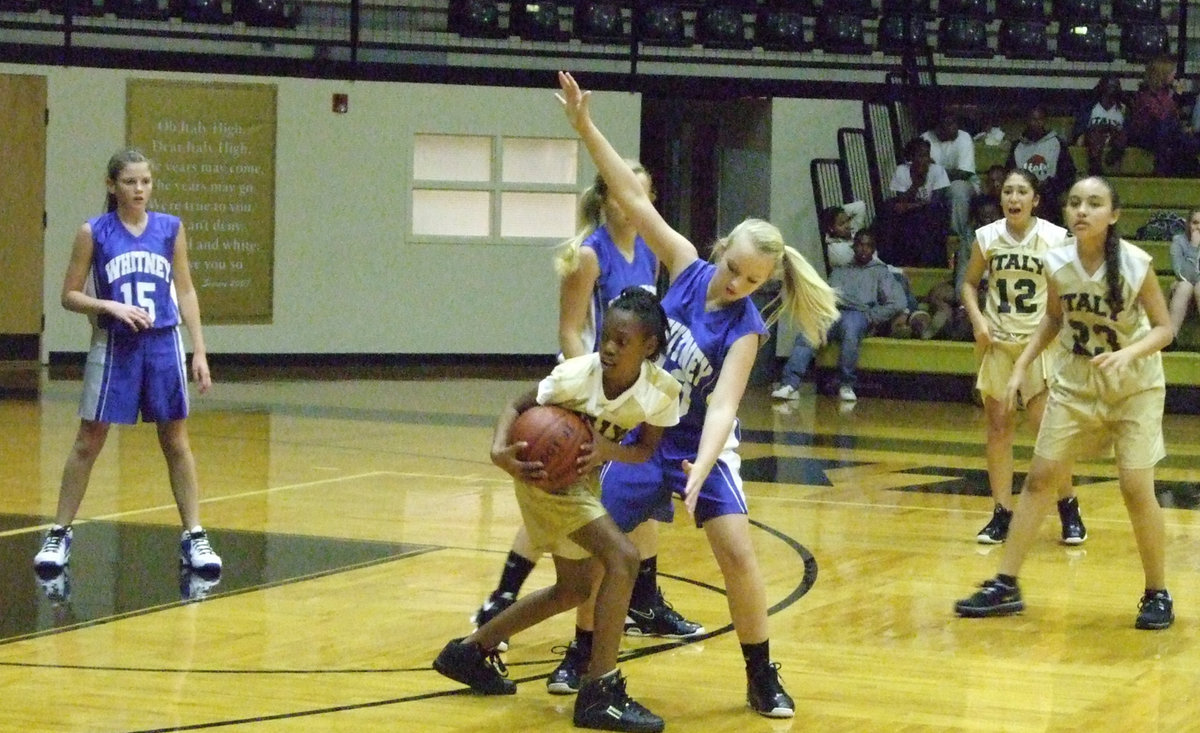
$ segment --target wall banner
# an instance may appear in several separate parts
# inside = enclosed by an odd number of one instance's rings
[[[197,289],[204,323],[222,324],[263,324],[272,322],[273,282],[275,149],[276,137],[276,89],[275,85],[194,82],[142,79],[127,80],[126,119],[128,144],[146,154],[154,162],[155,182],[151,208],[180,216],[187,231],[193,280]]]

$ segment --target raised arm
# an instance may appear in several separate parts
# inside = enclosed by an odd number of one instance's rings
[[[666,269],[672,282],[689,265],[698,258],[696,247],[667,223],[655,208],[651,199],[632,170],[593,123],[588,110],[589,92],[584,92],[569,73],[560,71],[558,75],[561,91],[557,96],[563,106],[569,123],[576,130],[609,188],[609,194],[621,205],[631,222]]]

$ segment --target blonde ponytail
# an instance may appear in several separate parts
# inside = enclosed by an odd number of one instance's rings
[[[818,273],[802,254],[790,246],[785,246],[781,263],[783,287],[779,296],[780,302],[774,321],[782,314],[791,323],[798,327],[810,344],[819,345],[825,342],[827,333],[840,316],[835,291]]]
[[[579,266],[579,251],[582,243],[604,224],[604,205],[608,197],[608,187],[602,176],[598,172],[592,184],[582,193],[577,213],[577,231],[573,236],[560,244],[555,255],[554,268],[560,279],[565,278],[576,271]],[[625,159],[625,161],[636,174],[643,174],[650,178],[649,174],[643,165],[637,160]]]
[[[811,345],[822,345],[825,341],[827,332],[840,315],[837,306],[836,293],[798,251],[784,243],[780,230],[765,220],[750,218],[742,222],[714,245],[710,260],[719,260],[732,240],[740,236],[745,238],[760,252],[775,256],[778,262],[777,273],[782,282],[781,291],[762,308],[768,327],[783,318],[801,330]]]
[[[584,190],[581,198],[577,214],[577,230],[575,235],[560,244],[554,260],[555,271],[560,278],[565,278],[578,269],[580,260],[579,250],[582,244],[603,223],[602,210],[606,190],[599,191],[596,183]]]

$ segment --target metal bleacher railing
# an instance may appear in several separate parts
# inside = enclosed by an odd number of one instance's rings
[[[647,76],[685,76],[824,85],[882,84],[914,55],[926,55],[933,66],[912,67],[913,75],[928,80],[934,70],[951,84],[972,84],[985,77],[985,86],[1087,86],[1101,70],[1136,77],[1148,52],[1165,51],[1179,56],[1185,73],[1200,73],[1200,12],[1189,14],[1186,0],[981,0],[487,0],[0,0],[0,60],[88,64],[107,57],[188,55],[190,68],[242,70],[265,65],[273,72],[325,76],[388,76],[387,69],[486,69],[525,72],[569,65],[572,69]],[[1073,19],[1068,8],[1098,8],[1099,19]],[[1016,6],[1022,15],[1019,27],[1003,19]]]

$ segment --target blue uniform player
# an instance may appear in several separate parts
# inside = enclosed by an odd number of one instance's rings
[[[94,327],[85,371],[79,430],[64,469],[55,520],[34,560],[40,574],[61,571],[69,561],[73,534],[71,526],[87,488],[89,477],[112,423],[133,424],[139,419],[155,423],[184,530],[180,546],[181,567],[206,574],[210,584],[223,567],[199,522],[197,480],[185,422],[189,410],[185,352],[177,326],[181,322],[187,327],[193,346],[192,372],[202,394],[211,386],[197,298],[190,275],[186,234],[178,218],[146,209],[154,183],[149,161],[137,150],[124,150],[110,158],[107,173],[107,213],[86,222],[77,233],[62,290],[61,302],[66,309],[88,315]]]
[[[681,382],[681,422],[666,430],[653,457],[642,467],[608,466],[602,479],[606,505],[619,527],[626,530],[668,508],[672,494],[679,494],[705,533],[725,580],[732,621],[742,647],[747,673],[747,702],[754,711],[769,717],[792,717],[795,705],[779,681],[778,665],[770,659],[765,585],[755,557],[736,452],[736,413],[767,325],[748,297],[771,278],[782,278],[779,312],[795,323],[812,343],[819,344],[838,315],[834,293],[800,254],[784,244],[780,231],[768,222],[748,218],[714,246],[712,265],[699,260],[695,246],[665,222],[633,172],[594,125],[588,111],[588,97],[569,74],[559,72],[561,96],[569,122],[581,138],[614,197],[665,268],[671,283],[663,304],[671,323],[664,367]]]

